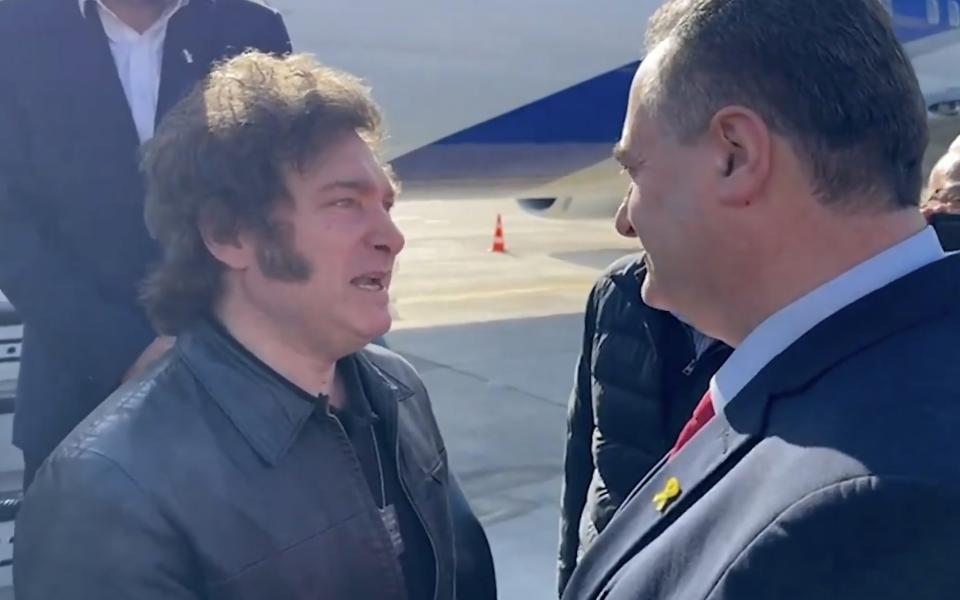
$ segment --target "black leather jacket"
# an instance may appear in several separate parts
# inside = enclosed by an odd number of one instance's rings
[[[118,390],[64,441],[40,470],[25,499],[17,523],[14,565],[17,600],[90,599],[268,599],[272,600],[341,599],[401,599],[406,596],[400,565],[346,435],[324,405],[312,401],[207,323],[181,336],[172,352],[146,376]],[[493,573],[487,541],[448,469],[446,453],[424,386],[411,366],[391,351],[371,346],[353,356],[366,394],[396,444],[401,483],[427,531],[437,562],[435,599],[453,599],[457,587],[474,591],[459,597],[492,597]],[[467,534],[455,541],[455,530]]]

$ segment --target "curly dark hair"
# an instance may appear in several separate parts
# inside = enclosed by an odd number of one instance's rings
[[[346,132],[355,131],[375,147],[381,138],[381,116],[366,87],[352,75],[325,67],[307,55],[278,56],[250,51],[221,63],[165,116],[154,137],[144,145],[142,163],[146,186],[145,213],[148,229],[164,249],[164,259],[143,284],[142,299],[153,324],[160,333],[173,335],[209,311],[221,292],[223,265],[207,250],[200,228],[219,241],[233,239],[240,230],[251,232],[261,241],[257,260],[267,275],[290,280],[302,279],[309,274],[309,265],[290,248],[288,226],[271,219],[277,203],[290,201],[283,179],[285,169],[301,169]]]

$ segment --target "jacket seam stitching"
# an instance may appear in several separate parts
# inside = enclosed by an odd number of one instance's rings
[[[86,454],[98,457],[117,470],[140,494],[144,500],[154,507],[155,511],[166,523],[170,527],[186,539],[190,538],[185,531],[176,524],[176,520],[164,511],[161,507],[151,500],[151,496],[143,485],[128,471],[117,461],[102,451],[87,447],[76,447],[78,454]]]
[[[146,490],[137,479],[132,476],[120,463],[108,455],[101,451],[87,447],[80,446],[75,448],[79,454],[86,454],[95,456],[102,459],[122,474],[145,498],[150,498]]]
[[[223,585],[229,584],[249,571],[270,560],[311,541],[325,534],[335,528],[357,519],[365,515],[365,511],[361,510],[351,515],[346,518],[329,524],[320,530],[312,533],[308,536],[297,540],[263,557],[243,566],[235,573],[228,577],[211,582],[205,585],[208,590]]]

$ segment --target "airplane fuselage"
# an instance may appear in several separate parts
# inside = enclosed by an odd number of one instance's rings
[[[565,203],[572,214],[609,213],[626,186],[609,154],[619,136],[631,78],[640,60],[645,24],[662,0],[554,0],[548,4],[526,0],[487,0],[483,2],[431,2],[275,0],[271,3],[283,13],[297,50],[311,52],[327,64],[348,70],[366,79],[385,113],[390,136],[384,151],[404,182],[406,197],[460,198],[493,196],[526,199],[531,211],[549,205],[555,214]],[[960,117],[951,115],[960,94],[960,0],[886,0],[897,34],[911,57],[931,112],[931,156],[939,153],[960,130]]]

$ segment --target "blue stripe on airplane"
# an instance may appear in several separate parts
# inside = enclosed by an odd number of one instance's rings
[[[518,187],[532,187],[597,163],[609,156],[613,143],[618,139],[626,108],[626,100],[631,81],[639,61],[613,70],[491,119],[448,136],[396,159],[392,164],[407,189],[429,187],[484,188],[491,193],[509,192]]]
[[[893,16],[893,23],[898,39],[905,44],[941,33],[958,27],[951,23],[950,15],[951,11],[960,12],[960,6],[951,9],[951,4],[958,5],[957,0],[892,0]]]
[[[471,188],[483,188],[492,193],[536,186],[598,163],[610,155],[611,146],[619,136],[625,112],[627,93],[638,61],[605,73],[438,140],[398,158],[392,163],[400,178],[414,190],[437,186]],[[894,25],[898,38],[905,44],[951,29],[949,3],[958,0],[937,0],[940,18],[935,24],[930,22],[931,9],[926,0],[893,0]]]
[[[540,143],[578,143],[616,140],[619,136],[626,108],[626,99],[634,73],[639,65],[637,61],[562,90],[535,102],[522,106],[493,119],[461,131],[435,142],[442,145],[469,143],[523,143],[533,141]]]

